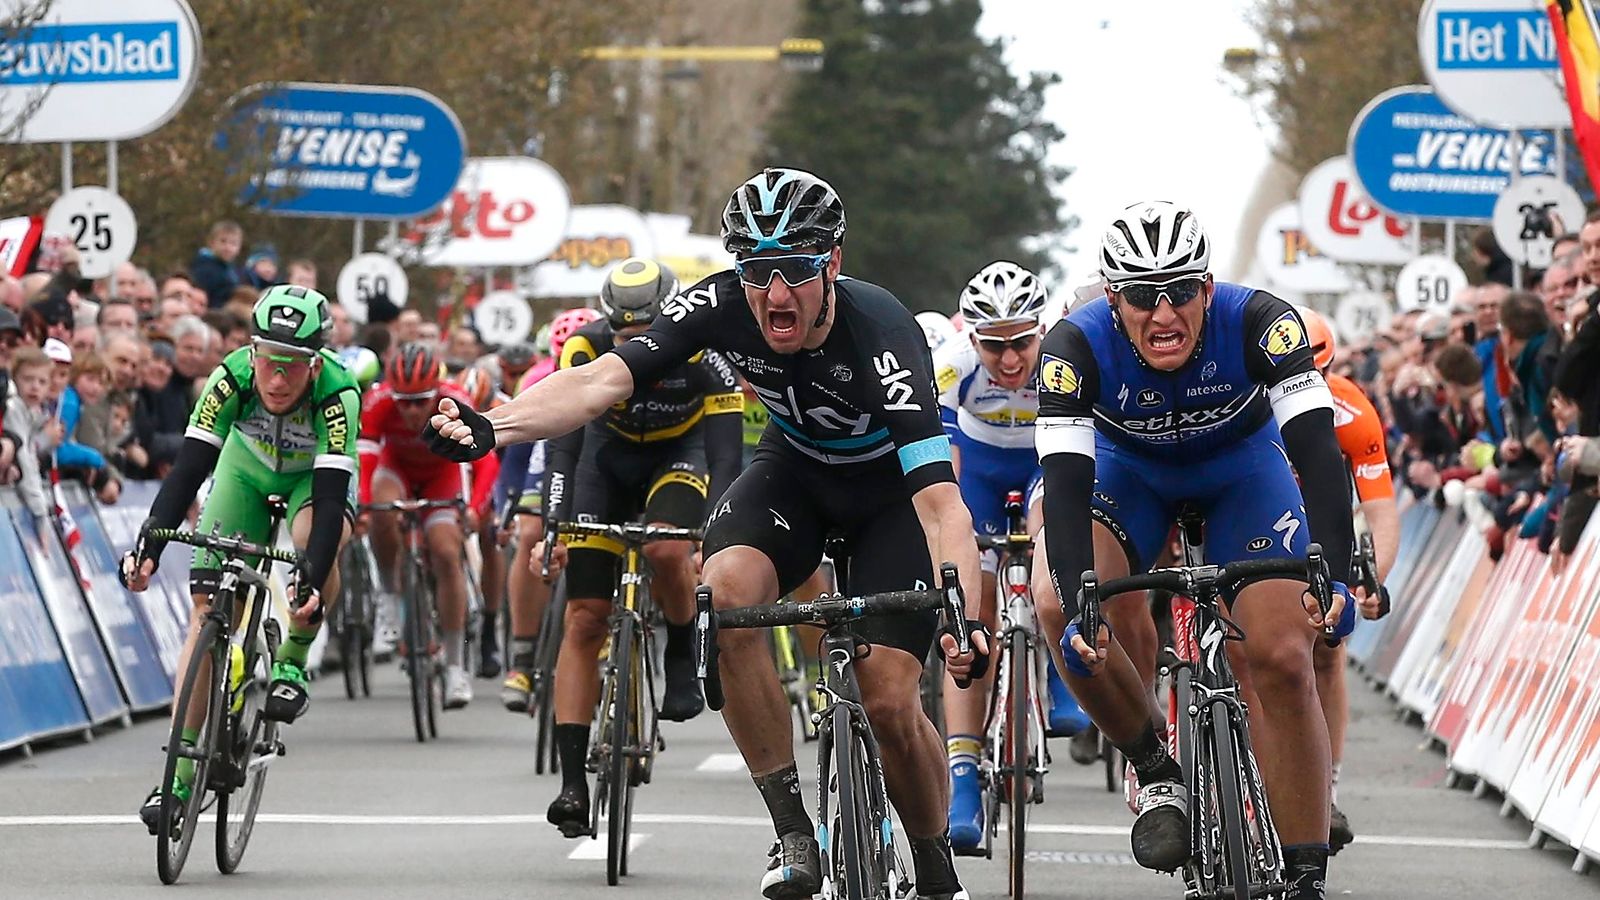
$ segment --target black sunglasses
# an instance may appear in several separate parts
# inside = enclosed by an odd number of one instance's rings
[[[1205,281],[1203,277],[1192,277],[1159,282],[1145,281],[1128,282],[1111,286],[1110,290],[1120,296],[1135,308],[1147,312],[1154,311],[1164,295],[1174,309],[1188,304],[1201,295]]]
[[[770,287],[774,275],[780,276],[789,288],[798,287],[821,276],[831,258],[831,251],[817,254],[797,254],[763,257],[751,257],[735,261],[734,267],[742,283],[751,287],[764,290]]]
[[[1042,323],[1024,332],[1008,337],[995,336],[978,333],[974,335],[981,349],[996,355],[1000,355],[1009,350],[1020,354],[1032,346],[1043,329]]]

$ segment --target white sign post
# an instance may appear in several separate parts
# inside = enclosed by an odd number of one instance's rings
[[[1401,269],[1395,284],[1395,294],[1401,311],[1426,310],[1448,311],[1454,297],[1467,286],[1467,278],[1463,270],[1451,259],[1438,255],[1427,255],[1416,258]]]
[[[474,311],[474,325],[485,343],[498,347],[525,341],[532,330],[534,316],[530,304],[516,291],[502,290],[489,293],[480,300]]]
[[[396,307],[404,307],[408,298],[409,286],[407,275],[397,262],[382,253],[363,253],[352,258],[340,271],[337,282],[337,299],[354,320],[363,324],[367,322],[369,304],[376,295],[385,294]]]
[[[21,143],[125,140],[145,135],[169,121],[186,102],[197,80],[201,49],[198,24],[185,0],[52,0],[42,20],[14,34],[7,33],[0,55],[0,143]],[[0,3],[0,19],[38,4],[9,0]]]
[[[1311,170],[1302,181],[1298,197],[1301,227],[1313,246],[1333,260],[1349,263],[1401,265],[1413,258],[1411,243],[1412,221],[1380,211],[1363,189],[1347,156],[1340,155],[1326,160]]]
[[[1579,231],[1584,221],[1585,207],[1578,193],[1561,179],[1549,176],[1530,176],[1513,182],[1500,194],[1495,203],[1492,228],[1499,245],[1514,262],[1540,269],[1551,265],[1555,240],[1563,234]]]
[[[1418,44],[1424,70],[1440,99],[1459,114],[1479,122],[1508,129],[1568,127],[1570,120],[1560,62],[1544,0],[1428,0],[1419,17]]]
[[[130,259],[137,244],[137,223],[131,207],[118,195],[103,187],[85,186],[72,189],[64,194],[51,206],[45,221],[45,233],[64,236],[76,246],[80,256],[79,267],[83,277],[93,279],[109,277],[117,266]]]

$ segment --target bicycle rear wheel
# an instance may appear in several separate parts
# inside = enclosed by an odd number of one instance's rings
[[[268,683],[265,671],[258,670],[263,659],[272,660],[278,647],[268,632],[265,655],[246,660],[243,708],[228,716],[232,764],[244,766],[241,786],[232,791],[219,793],[217,800],[216,856],[219,872],[232,875],[240,864],[251,836],[263,794],[270,761],[278,751],[277,724],[262,716],[263,699]]]
[[[630,810],[629,798],[632,792],[629,749],[633,744],[631,732],[636,644],[636,623],[632,616],[621,615],[612,638],[612,657],[610,671],[613,688],[607,736],[609,755],[607,759],[608,796],[607,849],[607,884],[615,886],[626,868],[628,817]]]
[[[226,636],[220,621],[210,620],[204,624],[185,672],[166,747],[166,758],[161,785],[163,802],[158,822],[156,854],[159,879],[169,886],[177,881],[187,860],[206,795],[211,760],[217,745],[218,723],[223,721],[223,705],[229,668]],[[195,765],[188,802],[169,802],[179,762],[187,756]],[[192,703],[204,703],[207,715],[191,748],[183,745],[182,734],[185,713]],[[202,693],[199,684],[201,667],[208,659],[212,664],[210,689]]]
[[[429,613],[420,570],[416,560],[411,560],[403,567],[402,592],[406,605],[405,616],[406,670],[408,675],[412,713],[415,735],[418,742],[425,742],[429,738],[433,684],[433,669],[427,624]]]
[[[1216,768],[1214,774],[1217,787],[1218,810],[1221,827],[1223,878],[1221,896],[1244,900],[1251,899],[1251,882],[1250,849],[1246,842],[1246,814],[1240,764],[1243,757],[1234,739],[1234,731],[1226,714],[1219,717],[1214,710],[1209,719],[1211,740]]]
[[[536,774],[559,771],[559,760],[553,738],[554,721],[553,698],[554,672],[562,640],[565,600],[565,584],[563,576],[554,584],[543,616],[535,653],[535,668],[531,675],[533,693],[530,699],[529,713],[538,719],[536,741]]]
[[[1032,796],[1032,776],[1035,766],[1032,758],[1033,740],[1031,733],[1033,660],[1026,634],[1019,629],[1011,632],[1005,651],[1009,673],[1006,743],[1003,761],[1008,783],[1009,803],[1008,835],[1009,843],[1009,887],[1011,898],[1024,897],[1027,819]]]

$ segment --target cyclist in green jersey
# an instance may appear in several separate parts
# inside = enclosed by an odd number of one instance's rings
[[[267,497],[276,494],[287,498],[293,543],[305,553],[310,587],[290,583],[290,595],[308,598],[291,615],[287,639],[277,651],[264,715],[277,721],[293,722],[308,708],[306,659],[323,617],[323,596],[331,602],[338,589],[335,559],[350,531],[360,402],[357,381],[324,345],[330,321],[327,299],[315,290],[285,285],[271,288],[258,300],[252,315],[252,345],[231,352],[211,374],[190,418],[182,449],[152,505],[147,527],[170,528],[180,524],[206,477],[213,474],[213,486],[202,507],[198,531],[237,534],[251,542],[265,543],[269,529]],[[190,569],[194,611],[177,671],[184,671],[220,578],[222,562],[214,553],[197,549]],[[126,554],[119,574],[130,591],[147,588],[165,544],[149,540],[142,560]],[[196,703],[185,715],[184,740],[194,741],[205,719],[204,706]],[[147,799],[140,816],[155,833],[162,793],[158,788]],[[174,793],[180,801],[187,798],[193,765],[180,769]],[[211,674],[202,666],[202,688]]]

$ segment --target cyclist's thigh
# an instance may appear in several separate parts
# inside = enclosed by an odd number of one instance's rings
[[[1161,544],[1168,532],[1174,517],[1175,498],[1163,497],[1152,485],[1146,474],[1162,468],[1164,464],[1139,457],[1097,436],[1095,467],[1096,476],[1090,510],[1096,522],[1103,526],[1121,547],[1128,561],[1129,571],[1142,572],[1152,565],[1159,555]]]
[[[1285,456],[1271,429],[1264,429],[1232,449],[1195,467],[1195,483],[1210,487],[1212,495],[1200,504],[1205,521],[1205,541],[1207,562],[1220,565],[1243,559],[1281,557],[1305,557],[1309,531],[1299,488]]]
[[[374,471],[371,484],[372,502],[377,503],[389,503],[397,500],[409,498],[410,492],[405,478],[398,469],[389,466],[380,461]],[[386,513],[383,515],[393,515],[393,513]]]
[[[798,474],[796,465],[788,458],[764,447],[758,448],[751,463],[725,491],[712,509],[703,544],[706,583],[717,586],[713,577],[719,566],[743,554],[728,554],[718,566],[713,565],[718,554],[736,547],[750,548],[767,558],[776,577],[777,597],[792,592],[815,572],[821,559],[825,526],[808,485]],[[748,602],[767,602],[765,597]]]
[[[420,500],[462,500],[464,488],[460,464],[442,463],[437,465],[411,473],[411,484],[415,492],[414,497]],[[454,507],[430,510],[424,519],[424,529],[430,532],[441,525],[457,525],[459,535],[460,514]]]
[[[631,516],[636,503],[624,486],[598,463],[599,453],[586,453],[580,459],[571,482],[566,515],[572,520],[583,522],[618,523]],[[616,584],[618,567],[624,547],[612,538],[582,535],[565,538],[570,554],[565,576],[568,598],[611,598]]]
[[[848,593],[856,596],[880,592],[924,589],[936,586],[934,568],[928,556],[926,538],[909,497],[875,504],[876,513],[852,525],[848,540],[850,559]],[[921,612],[870,618],[852,626],[851,631],[871,644],[898,649],[908,654],[920,664],[927,656],[938,628],[939,614],[935,609]]]
[[[261,543],[267,539],[270,521],[266,500],[269,493],[273,493],[272,474],[250,455],[249,450],[230,440],[224,446],[213,473],[213,484],[201,510],[197,530],[208,534],[214,531],[226,536],[239,536],[250,542]],[[195,548],[191,563],[191,591],[196,594],[215,593],[223,562],[222,557],[211,550]]]
[[[960,448],[961,464],[959,483],[962,498],[972,515],[975,531],[984,534],[999,534],[1006,526],[1004,507],[1006,491],[1024,489],[1038,468],[1036,453],[1032,448],[1000,448],[961,436],[955,441]]]
[[[696,444],[673,449],[652,474],[649,486],[645,495],[644,518],[646,522],[670,525],[683,528],[697,528],[704,524],[706,513],[705,507],[709,481],[703,450]]]

